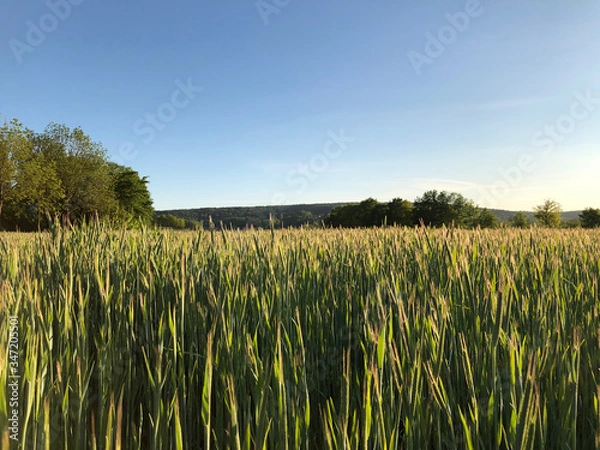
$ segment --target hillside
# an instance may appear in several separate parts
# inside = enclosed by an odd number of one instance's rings
[[[206,226],[210,216],[214,223],[237,228],[244,228],[251,225],[255,227],[268,227],[270,214],[274,218],[278,226],[295,227],[309,223],[320,224],[333,208],[347,203],[326,203],[321,204],[278,205],[270,206],[230,207],[220,207],[166,210],[156,211],[156,215],[172,215],[183,219],[201,222]],[[516,211],[496,209],[491,209],[501,222],[510,220],[515,215]],[[580,211],[563,212],[563,219],[568,220],[579,218]],[[533,212],[527,212],[528,216],[533,220]]]
[[[518,211],[513,211],[497,209],[490,209],[490,211],[494,213],[498,218],[501,222],[504,221],[508,221],[512,219],[517,212]],[[565,220],[569,220],[578,219],[579,215],[582,211],[566,211],[568,212],[563,212],[562,217]],[[531,220],[533,220],[533,212],[529,211],[525,211]]]
[[[291,226],[295,227],[308,223],[321,223],[333,208],[345,203],[330,203],[326,204],[309,204],[241,207],[221,207],[186,209],[157,211],[155,215],[165,215],[169,214],[187,220],[201,221],[206,226],[210,216],[215,224],[223,223],[223,225],[238,228],[245,228],[247,224],[256,227],[268,227],[270,216],[274,218],[278,226]]]

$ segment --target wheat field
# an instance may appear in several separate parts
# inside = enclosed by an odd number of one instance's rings
[[[348,230],[327,229],[177,232],[157,230],[115,231],[99,225],[78,230],[36,234],[0,234],[0,444],[2,448],[49,449],[548,449],[600,449],[600,231],[564,230],[438,230],[399,228]],[[18,446],[9,432],[10,367],[19,368]],[[18,318],[19,365],[9,366],[9,317]]]

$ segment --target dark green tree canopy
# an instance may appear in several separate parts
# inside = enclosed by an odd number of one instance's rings
[[[170,214],[164,215],[157,215],[155,219],[156,224],[160,227],[178,229],[186,229],[186,223],[185,219],[181,218],[175,216]]]
[[[0,226],[7,229],[35,230],[47,226],[57,217],[65,223],[74,224],[94,218],[109,218],[114,222],[132,224],[150,223],[153,213],[152,202],[147,188],[148,180],[139,176],[136,171],[108,162],[106,151],[100,143],[94,141],[79,128],[71,129],[63,125],[52,123],[41,133],[34,133],[15,120],[0,127]]]
[[[459,193],[452,193],[445,191],[439,192],[436,190],[431,190],[426,192],[414,201],[414,218],[417,223],[422,223],[427,226],[439,227],[443,225],[447,226],[454,225],[460,227],[472,227],[476,225],[476,220],[479,215],[477,208],[472,201],[467,199]]]
[[[386,224],[389,220],[388,216],[389,210],[389,204],[385,203],[380,203],[371,197],[359,203],[339,206],[333,209],[325,220],[326,226],[351,228],[381,226]]]
[[[370,198],[359,203],[339,206],[333,209],[324,222],[327,226],[352,228],[357,227],[370,227],[386,225],[407,226],[413,226],[422,223],[428,226],[449,226],[453,225],[466,228],[480,227],[485,228],[499,227],[498,218],[490,210],[477,208],[473,202],[456,193],[429,191],[413,203],[399,198],[394,199],[388,203],[379,203],[374,199]]]
[[[411,226],[413,223],[413,204],[409,201],[398,198],[394,198],[387,206],[387,223],[390,225],[407,226]]]
[[[500,224],[497,216],[491,211],[486,208],[479,210],[478,208],[477,210],[471,224],[473,227],[488,228],[497,228]]]
[[[600,227],[600,209],[586,208],[580,215],[581,226],[584,228],[596,228]]]
[[[530,227],[530,223],[528,215],[523,211],[520,211],[515,214],[511,220],[512,225],[517,228],[522,228],[522,229]]]
[[[147,225],[151,224],[154,213],[153,203],[149,192],[147,188],[148,182],[147,177],[140,177],[139,173],[130,168],[113,163],[109,163],[109,168],[113,184],[113,188],[118,206],[117,214],[120,219],[125,222],[135,226],[143,224]]]

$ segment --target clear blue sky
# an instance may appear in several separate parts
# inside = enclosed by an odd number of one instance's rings
[[[591,0],[383,1],[348,0],[342,1],[291,0],[233,1],[162,1],[70,0],[33,1],[5,0],[0,5],[0,111],[4,119],[16,118],[39,132],[51,121],[82,127],[95,140],[103,143],[112,159],[129,165],[148,177],[156,209],[214,206],[357,201],[372,196],[383,202],[397,196],[411,200],[429,189],[457,191],[485,206],[527,210],[549,197],[560,202],[566,210],[600,205],[600,44],[600,3]]]

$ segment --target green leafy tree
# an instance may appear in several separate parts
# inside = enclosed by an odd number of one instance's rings
[[[80,128],[70,129],[64,125],[51,123],[42,134],[36,136],[34,140],[35,150],[48,160],[54,161],[58,178],[61,183],[64,193],[60,208],[64,221],[68,223],[96,216],[103,217],[115,212],[118,206],[113,187],[113,181],[106,157],[106,151],[100,143],[93,142]]]
[[[539,221],[541,225],[551,228],[556,228],[560,227],[561,223],[561,219],[562,209],[558,202],[548,199],[542,204],[534,207],[534,217]]]
[[[373,198],[368,198],[358,204],[356,209],[358,217],[358,225],[361,227],[370,227],[383,225],[386,217],[386,207]]]
[[[520,228],[524,229],[530,227],[530,223],[528,215],[523,211],[519,211],[513,217],[510,221],[514,227]]]
[[[16,120],[0,125],[0,222],[4,228],[28,230],[41,227],[43,220],[47,226],[56,216],[62,216],[64,222],[71,223],[94,217],[110,217],[129,223],[150,223],[153,215],[152,201],[147,188],[148,180],[130,168],[119,166],[108,161],[105,150],[100,143],[94,142],[80,128],[70,129],[64,125],[52,123],[42,133],[36,134],[22,125]]]
[[[341,227],[350,228],[359,227],[360,225],[359,208],[357,203],[335,207],[325,219],[325,224],[334,228]]]
[[[561,227],[564,228],[580,228],[581,226],[581,222],[579,218],[574,218],[572,219],[566,219],[561,221]]]
[[[324,221],[327,226],[351,228],[381,226],[385,224],[388,211],[388,205],[379,202],[371,197],[357,204],[344,205],[334,208]]]
[[[595,228],[600,227],[600,209],[588,208],[582,211],[579,216],[580,218],[582,228]]]
[[[20,163],[18,172],[15,179],[14,196],[15,201],[21,206],[19,216],[23,217],[27,216],[37,224],[37,229],[41,228],[42,220],[46,221],[45,225],[49,225],[54,217],[60,212],[60,205],[64,198],[64,191],[57,173],[56,163],[40,154],[33,154],[32,157]],[[27,228],[24,224],[20,226]]]
[[[2,217],[2,210],[5,203],[13,195],[20,162],[25,161],[32,156],[32,148],[30,139],[31,131],[25,128],[15,118],[9,123],[5,123],[0,129],[0,220]]]
[[[199,230],[203,229],[203,227],[202,222],[190,219],[185,219],[185,228],[191,230]]]
[[[409,201],[398,198],[394,198],[387,206],[387,223],[391,225],[406,226],[411,226],[413,223],[413,204]]]
[[[425,192],[421,197],[416,199],[413,205],[413,220],[418,224],[422,222],[426,225],[436,227],[444,225],[448,226],[453,224],[460,227],[472,227],[478,214],[477,208],[472,201],[457,193],[450,193],[446,191],[439,192],[435,190]]]
[[[166,228],[181,229],[185,229],[186,224],[185,219],[177,217],[168,213],[167,215],[159,215],[155,217],[155,223],[160,227]]]
[[[152,221],[154,213],[153,203],[149,191],[147,187],[148,181],[147,177],[140,177],[139,173],[130,168],[113,163],[109,163],[109,167],[113,180],[114,195],[118,203],[117,211],[117,215],[120,220],[130,225],[137,226],[141,224],[149,225]]]
[[[472,222],[473,227],[490,228],[499,228],[499,221],[497,216],[491,211],[486,208],[482,209],[478,209],[477,213],[475,213],[475,218]]]
[[[298,227],[313,223],[314,219],[313,213],[309,211],[302,210],[291,214],[282,214],[280,219],[283,223],[285,227]]]

